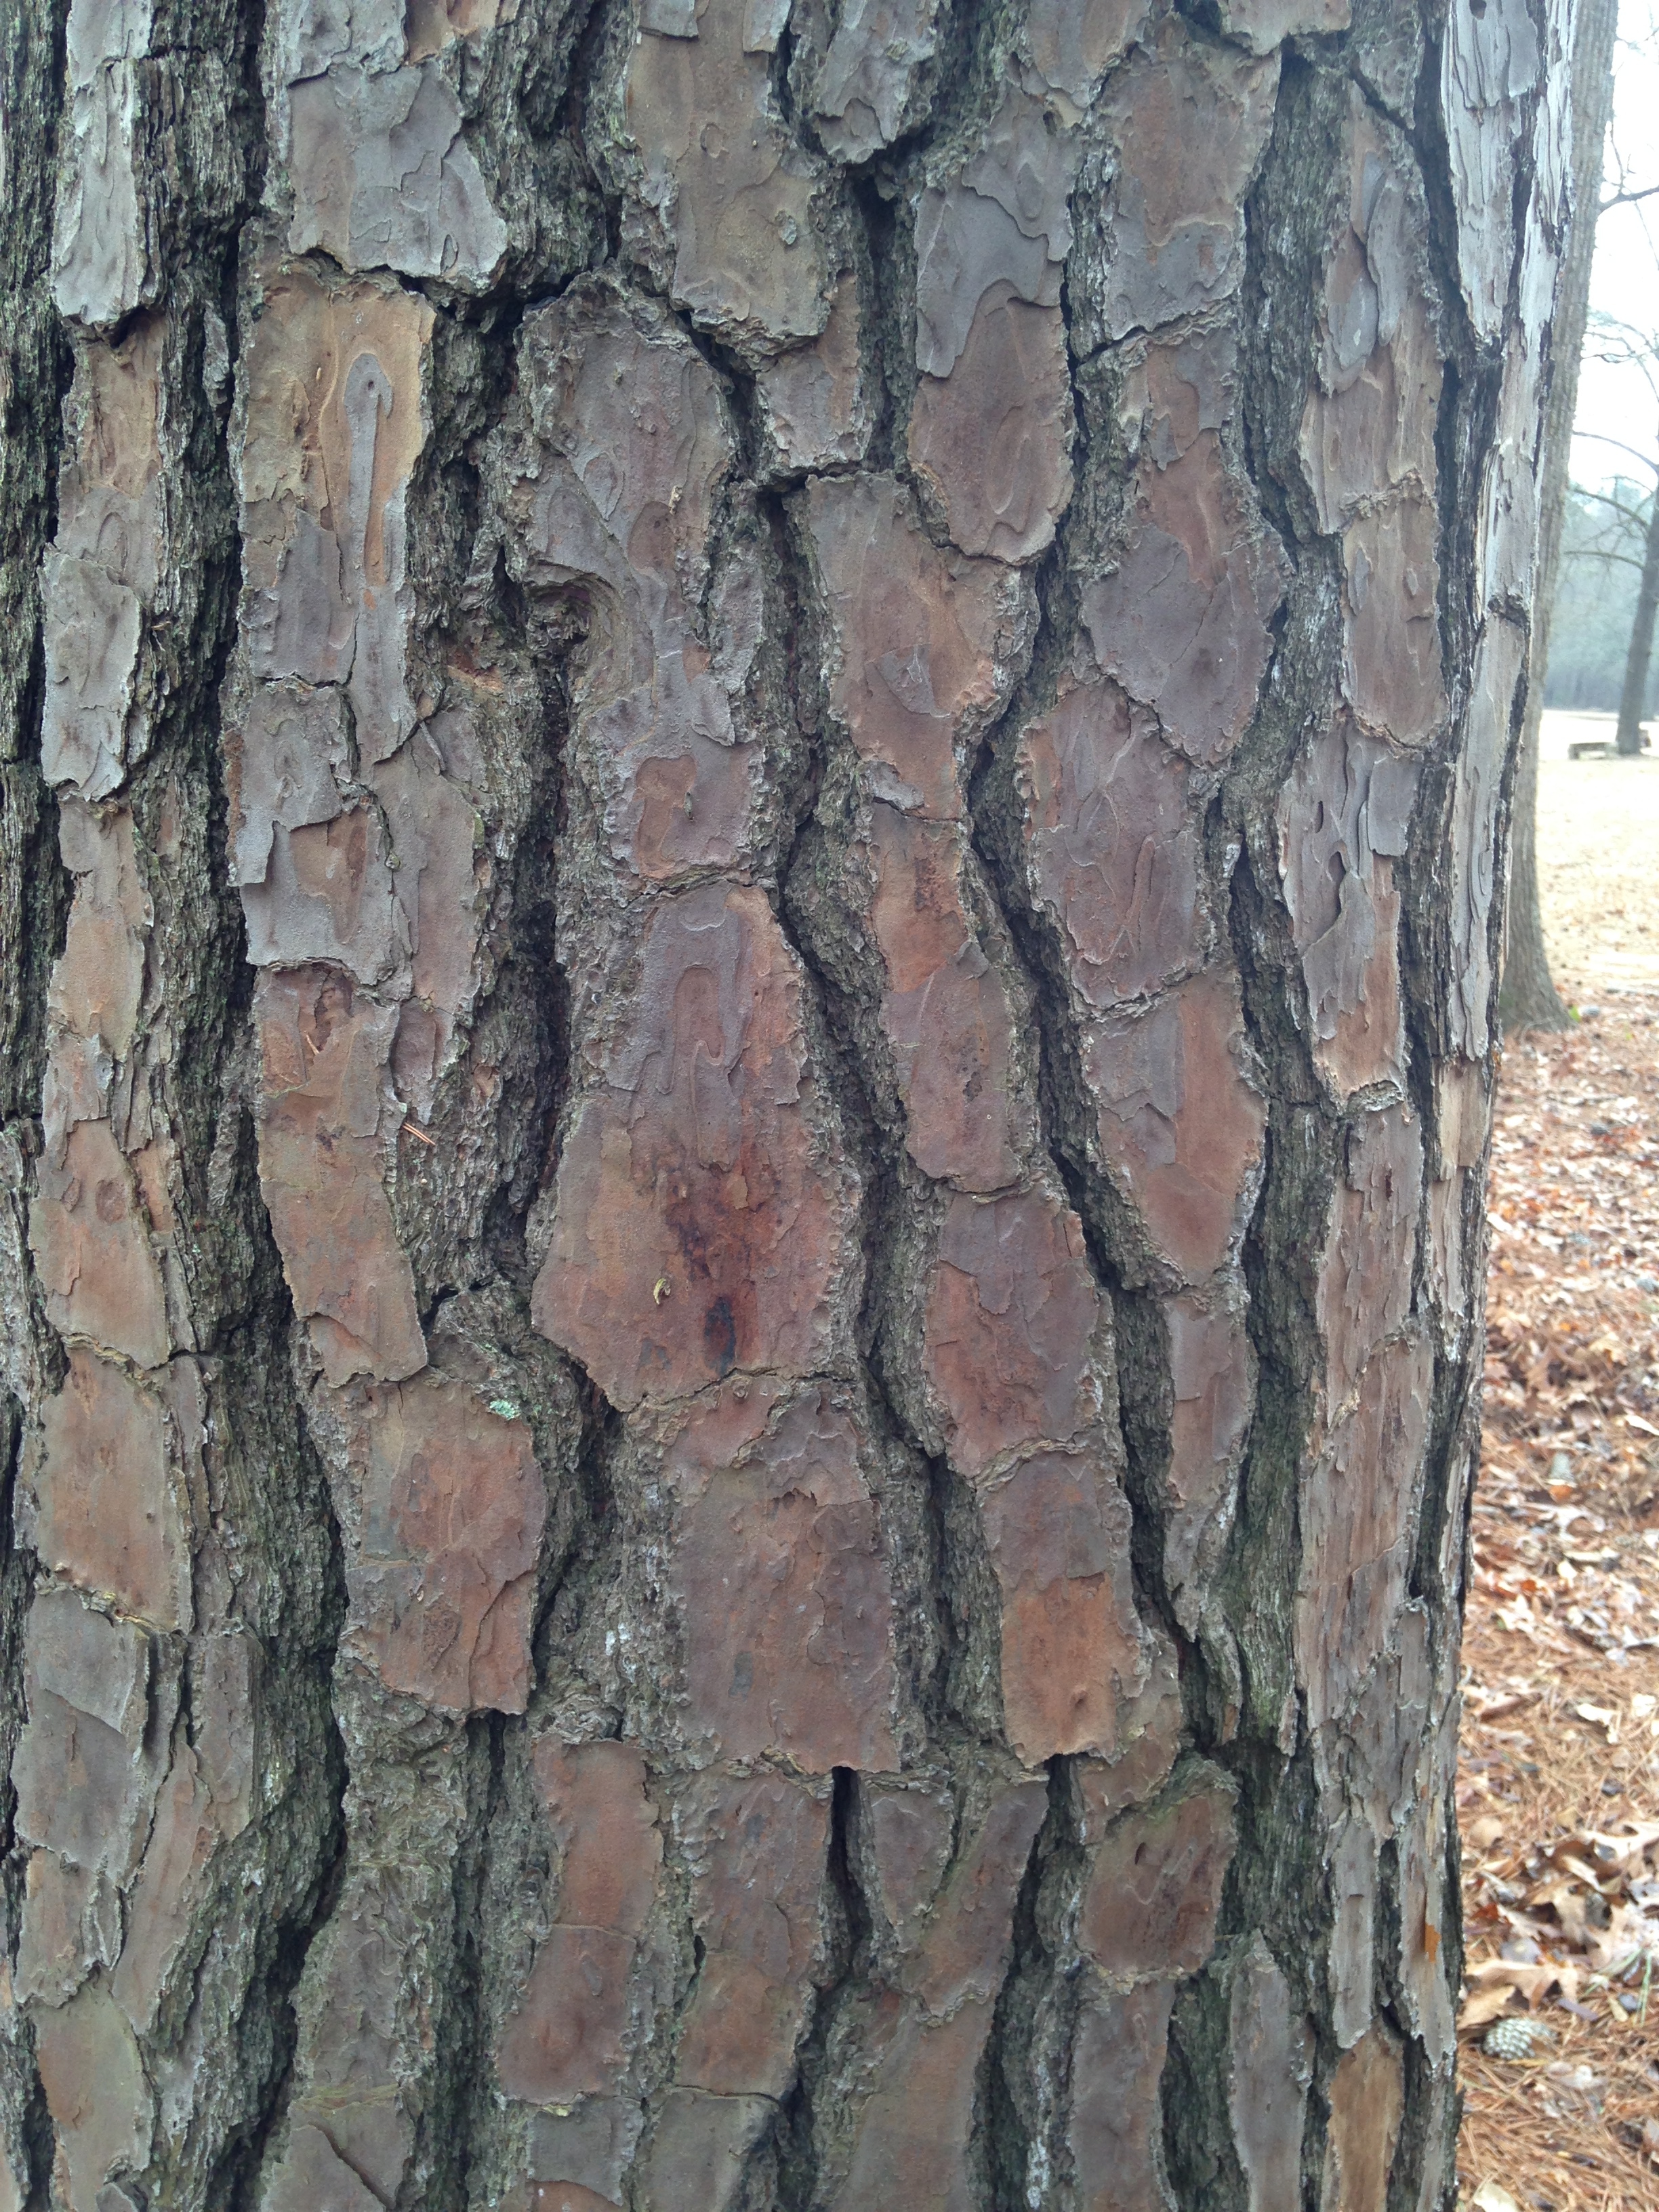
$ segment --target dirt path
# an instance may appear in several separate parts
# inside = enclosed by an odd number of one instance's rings
[[[1546,930],[1558,983],[1584,1018],[1566,1036],[1512,1043],[1502,1073],[1491,1198],[1493,1231],[1483,1470],[1474,1513],[1459,1808],[1463,1843],[1468,1984],[1464,2009],[1462,2204],[1489,2212],[1652,2212],[1659,2204],[1659,762],[1566,761],[1567,718],[1547,716],[1539,821]],[[1483,2047],[1500,2021],[1543,2031],[1526,2056],[1501,2056]]]
[[[1544,714],[1538,815],[1539,864],[1546,938],[1558,986],[1575,1002],[1607,994],[1615,984],[1659,990],[1659,754],[1634,759],[1567,759],[1567,745],[1577,741],[1612,741],[1615,718],[1549,713]]]

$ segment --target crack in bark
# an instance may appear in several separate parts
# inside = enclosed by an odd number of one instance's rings
[[[808,2030],[796,2051],[794,2081],[781,2102],[773,2138],[777,2165],[776,2212],[817,2212],[821,2172],[820,2145],[823,2124],[817,2106],[820,2091],[832,2080],[830,2052],[842,2014],[857,1996],[872,1954],[872,1916],[855,1870],[850,1838],[859,1817],[860,1778],[855,1770],[837,1767],[833,1773],[830,1832],[825,1879],[836,1904],[839,1941],[831,1980],[819,1988]]]
[[[1320,2034],[1323,2066],[1332,2065],[1328,1996],[1314,1975],[1333,1935],[1318,1806],[1305,1728],[1297,1713],[1291,1617],[1302,1544],[1297,1486],[1312,1421],[1308,1382],[1322,1362],[1310,1225],[1325,1221],[1339,1182],[1344,1115],[1328,1104],[1312,1062],[1310,1010],[1277,874],[1271,823],[1252,825],[1253,801],[1282,787],[1308,730],[1317,727],[1337,643],[1338,562],[1310,513],[1295,454],[1301,392],[1311,349],[1312,285],[1296,332],[1282,337],[1279,322],[1302,298],[1279,264],[1320,263],[1317,210],[1305,211],[1300,236],[1280,235],[1279,192],[1294,203],[1294,177],[1344,173],[1309,104],[1326,74],[1314,63],[1287,61],[1262,172],[1246,206],[1247,258],[1243,295],[1244,467],[1292,563],[1285,608],[1255,718],[1235,757],[1207,839],[1213,872],[1230,847],[1238,856],[1222,887],[1248,1033],[1267,1073],[1270,1109],[1261,1188],[1244,1249],[1249,1330],[1258,1363],[1257,1410],[1241,1472],[1239,1510],[1224,1567],[1229,1614],[1251,1626],[1240,1638],[1245,1690],[1238,1742],[1213,1748],[1239,1783],[1238,1846],[1219,1914],[1218,1939],[1261,1927]],[[1227,2004],[1222,1984],[1206,1975],[1178,2002],[1171,2030],[1172,2073],[1166,2095],[1165,2154],[1183,2195],[1219,2166],[1237,2203],[1246,2194],[1226,2101]],[[1304,2140],[1304,2170],[1321,2148],[1315,2127]]]
[[[1058,1754],[1048,1762],[1048,1803],[1045,1819],[1033,1842],[1014,1911],[1012,1954],[995,2000],[992,2029],[981,2070],[981,2090],[976,2103],[988,2146],[991,2193],[988,2212],[1042,2212],[1053,2176],[1047,2141],[1070,2084],[1041,2081],[1035,2050],[1037,2014],[1045,2002],[1052,2004],[1072,1964],[1067,1943],[1058,1940],[1053,1905],[1044,1911],[1044,1892],[1066,1880],[1081,1888],[1082,1845],[1075,1800],[1075,1758]]]

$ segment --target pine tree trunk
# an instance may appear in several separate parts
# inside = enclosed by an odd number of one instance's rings
[[[1480,1351],[1498,895],[1530,592],[1540,367],[1565,204],[1562,21],[1497,0],[1428,31],[1396,0],[1224,0],[1200,21],[1133,1],[605,0],[409,0],[408,10],[121,0],[20,1],[5,51],[4,915],[6,1906],[0,2210],[975,2212],[1449,2206],[1454,2198],[1456,1657]]]
[[[1612,68],[1617,25],[1617,0],[1581,0],[1576,20],[1571,77],[1572,209],[1559,274],[1550,343],[1550,368],[1539,487],[1539,529],[1526,702],[1514,792],[1500,1008],[1504,1026],[1510,1033],[1565,1028],[1570,1018],[1552,980],[1543,934],[1536,858],[1536,815],[1542,714],[1570,476],[1571,447],[1585,335],[1606,140],[1612,105]]]

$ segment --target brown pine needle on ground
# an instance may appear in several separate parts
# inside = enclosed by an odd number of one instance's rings
[[[1459,2162],[1463,2207],[1502,2212],[1659,2212],[1659,906],[1650,859],[1659,817],[1659,763],[1552,764],[1547,735],[1540,870],[1556,976],[1584,1017],[1567,1035],[1511,1042],[1501,1073],[1491,1195],[1492,1244],[1482,1472],[1474,1505],[1459,1790],[1468,1955],[1461,2067],[1466,2103]],[[1492,2057],[1481,2048],[1493,2022],[1509,2017],[1540,2022],[1551,2036],[1525,2058]]]

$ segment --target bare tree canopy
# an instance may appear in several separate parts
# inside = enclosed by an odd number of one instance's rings
[[[1591,349],[1604,362],[1636,370],[1652,402],[1654,434],[1644,447],[1598,431],[1580,432],[1604,454],[1610,452],[1638,465],[1636,483],[1620,481],[1595,490],[1575,486],[1575,497],[1601,526],[1584,531],[1572,553],[1605,573],[1609,567],[1628,567],[1639,579],[1631,605],[1616,734],[1616,750],[1629,757],[1643,750],[1642,722],[1648,702],[1656,616],[1659,610],[1659,335],[1609,316],[1593,318]]]
[[[0,1571],[5,1978],[0,2008],[0,2212],[1174,2212],[1450,2207],[1458,1936],[1452,1792],[1467,1504],[1475,1446],[1501,872],[1532,599],[1544,368],[1569,198],[1565,0],[15,0],[0,58],[0,929],[6,1539]]]

